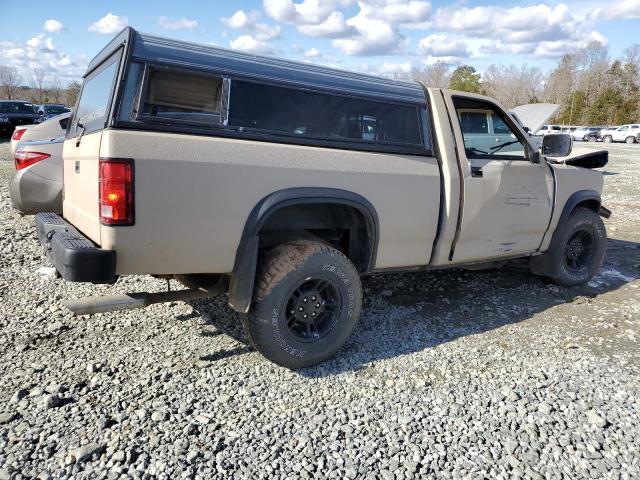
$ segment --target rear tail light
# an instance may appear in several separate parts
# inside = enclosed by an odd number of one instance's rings
[[[12,138],[12,140],[19,141],[27,130],[26,128],[16,128],[13,133]]]
[[[99,208],[100,222],[105,225],[119,225],[121,226],[134,224],[134,188],[133,161],[129,159],[101,159],[99,165]]]
[[[14,155],[14,159],[16,170],[23,169],[40,161],[46,159],[50,157],[50,155],[46,153],[26,151],[17,151]]]

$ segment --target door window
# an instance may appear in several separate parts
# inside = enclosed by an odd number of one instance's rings
[[[505,114],[489,103],[464,99],[454,100],[463,136],[465,150],[467,158],[502,159],[525,159],[525,147],[523,142],[519,139],[514,130],[505,118]],[[473,105],[476,108],[468,108]]]
[[[80,126],[84,127],[85,134],[104,128],[107,119],[109,103],[118,66],[118,62],[114,60],[107,66],[94,76],[85,80],[81,93],[74,122],[76,129]]]

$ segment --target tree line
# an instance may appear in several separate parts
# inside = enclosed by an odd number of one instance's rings
[[[0,99],[9,100],[22,100],[37,104],[51,103],[62,104],[69,106],[74,106],[81,87],[79,82],[75,81],[71,81],[65,84],[56,76],[48,76],[43,69],[34,69],[30,78],[26,79],[21,76],[16,68],[12,66],[0,65]]]
[[[640,122],[640,44],[633,45],[625,50],[620,58],[611,58],[607,47],[597,42],[591,42],[587,47],[563,56],[553,70],[546,73],[538,66],[491,65],[481,75],[472,65],[463,65],[453,69],[442,63],[430,65],[407,76],[431,86],[483,94],[494,98],[507,108],[529,103],[549,102],[562,106],[552,122],[567,125],[616,125]]]

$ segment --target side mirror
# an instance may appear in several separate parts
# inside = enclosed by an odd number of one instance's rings
[[[568,134],[552,134],[543,136],[542,149],[542,155],[546,157],[563,157],[567,156],[571,153],[573,144],[573,137]]]

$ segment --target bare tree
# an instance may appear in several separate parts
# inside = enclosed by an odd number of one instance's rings
[[[0,66],[0,87],[2,90],[2,96],[8,100],[15,99],[16,95],[16,91],[21,81],[21,78],[16,68],[12,66],[6,66],[2,65],[4,66]]]
[[[414,80],[423,84],[429,87],[445,88],[448,86],[451,75],[451,68],[445,63],[439,61],[432,65],[425,66],[422,70],[417,70],[413,72],[412,76]]]
[[[57,76],[55,76],[49,87],[49,94],[50,98],[53,103],[62,103],[63,99],[63,89],[59,79]]]
[[[487,94],[495,98],[507,108],[512,108],[518,105],[530,103],[537,101],[541,90],[544,78],[543,72],[537,67],[530,67],[525,64],[519,67],[515,65],[492,65],[487,68],[483,75],[482,85]]]
[[[35,91],[37,95],[37,102],[41,104],[44,103],[46,75],[45,71],[39,68],[35,68],[33,71],[32,82],[32,86]]]
[[[76,81],[71,81],[68,85],[65,94],[65,104],[72,107],[74,106],[78,97],[81,87],[80,83]]]

